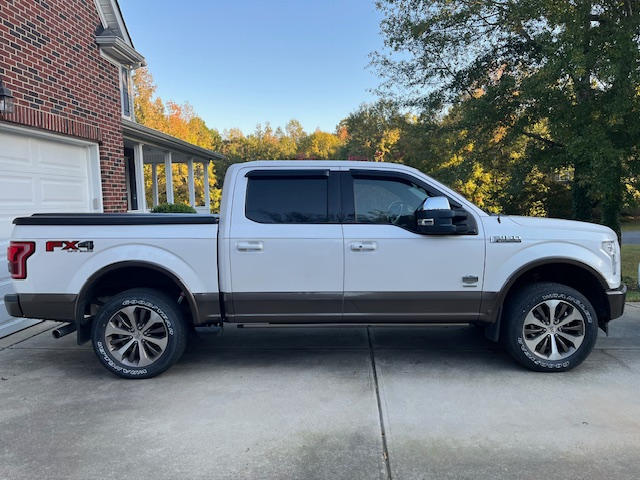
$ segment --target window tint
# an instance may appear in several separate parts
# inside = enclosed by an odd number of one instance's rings
[[[328,223],[328,178],[280,177],[248,178],[245,213],[247,218],[260,223],[272,223],[295,224]]]
[[[392,224],[411,229],[415,229],[415,212],[428,196],[424,189],[408,182],[389,178],[354,178],[354,202],[356,223]]]

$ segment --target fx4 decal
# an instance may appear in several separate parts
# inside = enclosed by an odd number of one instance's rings
[[[94,241],[46,241],[46,252],[52,252],[57,250],[71,252],[92,252],[94,247]]]

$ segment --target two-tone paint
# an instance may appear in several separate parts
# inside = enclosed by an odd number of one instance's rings
[[[14,282],[17,295],[6,302],[13,314],[80,322],[91,312],[85,307],[93,301],[89,293],[102,276],[124,268],[146,268],[147,275],[164,275],[186,299],[194,324],[222,322],[288,324],[349,323],[412,323],[475,322],[495,325],[510,286],[529,270],[545,264],[569,264],[593,278],[610,304],[601,310],[605,322],[621,314],[620,299],[625,300],[620,278],[620,255],[615,233],[604,226],[563,220],[489,215],[449,188],[418,171],[402,165],[364,162],[298,161],[270,161],[231,165],[224,182],[220,216],[88,215],[44,215],[16,219],[12,239],[36,242],[35,253],[28,259],[29,277]],[[352,177],[359,175],[406,177],[432,195],[447,197],[452,206],[465,210],[475,227],[465,235],[422,235],[395,225],[355,223],[351,211],[353,202]],[[330,222],[321,224],[265,224],[248,219],[245,209],[247,182],[251,176],[281,172],[328,175]],[[92,242],[92,251],[72,254],[62,248],[47,249],[47,242],[70,239],[74,242]],[[615,252],[605,251],[602,242],[614,242]],[[47,307],[57,314],[47,317]],[[57,297],[64,306],[54,304]]]

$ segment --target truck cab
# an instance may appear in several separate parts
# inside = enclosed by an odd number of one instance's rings
[[[477,321],[481,311],[485,248],[481,211],[451,192],[440,191],[423,179],[395,166],[355,164],[356,168],[338,163],[299,162],[296,169],[277,167],[270,162],[238,165],[229,172],[225,186],[234,189],[223,201],[218,250],[230,263],[220,267],[221,290],[230,295],[228,318],[236,322],[316,323],[335,322],[345,323],[404,322]],[[460,227],[465,221],[468,228],[448,235],[425,235],[417,224],[415,214],[428,198],[437,196],[448,198],[450,205],[459,210]]]

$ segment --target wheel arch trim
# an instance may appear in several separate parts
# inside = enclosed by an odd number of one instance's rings
[[[126,268],[145,268],[154,270],[166,276],[184,293],[192,318],[192,323],[197,321],[199,313],[198,305],[194,296],[186,286],[182,279],[175,273],[160,265],[146,261],[133,260],[116,262],[105,266],[93,273],[86,281],[77,297],[74,310],[75,312],[75,321],[77,328],[78,344],[82,344],[89,340],[90,332],[87,331],[91,324],[83,321],[87,298],[92,287],[106,275],[112,272]]]
[[[514,284],[526,274],[539,267],[547,265],[569,265],[583,269],[596,279],[603,291],[607,291],[609,286],[605,278],[595,269],[591,266],[583,262],[567,257],[547,257],[526,263],[520,267],[509,276],[498,292],[484,292],[481,309],[485,316],[487,325],[486,336],[491,340],[496,341],[499,339],[501,324],[502,312],[506,298]]]
[[[554,257],[556,256],[534,260],[523,265],[510,275],[500,289],[501,297],[503,300],[509,290],[517,280],[527,273],[534,269],[544,265],[554,265],[563,264],[570,265],[581,268],[589,272],[599,283],[604,290],[610,289],[606,280],[596,269],[584,262],[568,257]]]

